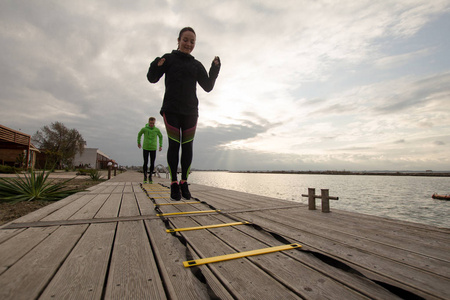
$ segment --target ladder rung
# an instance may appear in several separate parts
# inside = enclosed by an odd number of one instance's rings
[[[219,212],[221,210],[207,210],[205,211],[195,211],[185,212],[169,213],[157,214],[157,216],[168,216],[175,215],[192,214],[209,213],[215,212]]]
[[[166,203],[158,203],[154,204],[155,206],[168,205],[175,205],[192,204],[199,204],[202,202],[198,201],[194,201],[190,202],[182,202]],[[165,198],[167,198],[166,196]]]
[[[251,224],[248,222],[237,222],[233,223],[229,223],[210,225],[194,227],[191,227],[175,229],[167,229],[166,232],[170,233],[177,232],[195,230],[206,229],[215,228],[219,228],[223,227],[240,225]]]
[[[270,253],[287,250],[294,249],[302,246],[299,244],[292,244],[288,245],[278,246],[261,249],[231,254],[201,259],[188,261],[183,262],[184,267],[189,267],[201,265],[211,263],[223,261],[252,256]]]

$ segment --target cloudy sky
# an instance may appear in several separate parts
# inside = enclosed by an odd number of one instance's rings
[[[1,0],[0,5],[0,124],[31,135],[44,126],[58,121],[81,132],[89,148],[98,148],[122,165],[142,165],[142,157],[136,143],[137,133],[151,115],[155,117],[167,143],[163,121],[159,113],[164,92],[164,80],[150,85],[145,76],[151,60],[176,48],[178,33],[183,26],[192,26],[197,32],[197,44],[192,54],[208,69],[215,55],[221,56],[222,68],[213,91],[207,94],[199,86],[200,115],[194,148],[193,168],[243,170],[450,170],[450,0],[385,0],[375,1],[285,0],[280,2],[269,0],[173,0],[121,1],[117,0],[35,1]],[[166,164],[165,149],[157,157],[157,163]]]

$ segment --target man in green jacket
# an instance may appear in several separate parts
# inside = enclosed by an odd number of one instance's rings
[[[146,182],[152,183],[152,176],[154,169],[154,164],[156,156],[157,144],[157,136],[159,139],[159,151],[163,150],[162,149],[162,135],[159,129],[155,125],[156,120],[154,117],[150,117],[148,123],[139,132],[137,138],[138,147],[141,148],[141,136],[144,135],[143,146],[142,145],[143,150],[143,154],[144,162],[143,166],[144,178],[144,183],[148,183]],[[150,153],[150,172],[147,180],[148,168],[148,159]]]

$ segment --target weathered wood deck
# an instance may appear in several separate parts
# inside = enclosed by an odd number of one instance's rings
[[[334,210],[330,214],[307,210],[308,205],[193,184],[190,192],[203,203],[189,204],[169,201],[169,190],[159,184],[169,185],[168,179],[156,179],[154,184],[147,187],[147,193],[141,189],[139,173],[127,172],[86,191],[73,195],[0,227],[0,299],[336,299],[450,299],[450,230],[429,226]],[[184,268],[184,261],[289,244],[300,243],[302,248]],[[192,227],[227,223],[247,220],[252,224],[167,233],[165,229]],[[157,217],[157,214],[205,210],[221,210],[217,212]],[[160,205],[158,213],[152,200],[158,203],[178,203],[175,205]]]

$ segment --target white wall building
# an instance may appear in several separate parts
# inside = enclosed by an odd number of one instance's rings
[[[105,169],[107,168],[107,164],[111,159],[97,148],[84,148],[84,150],[82,154],[81,155],[78,153],[75,155],[74,162],[73,161],[75,167],[87,167],[97,169]]]

